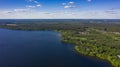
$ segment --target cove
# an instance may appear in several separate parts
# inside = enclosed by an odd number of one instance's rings
[[[61,33],[50,31],[24,31],[14,30],[0,29],[0,67],[113,67],[107,62],[102,60],[89,57],[83,56],[75,52],[74,49],[73,45],[68,44],[64,43],[61,42],[61,37],[58,35]]]

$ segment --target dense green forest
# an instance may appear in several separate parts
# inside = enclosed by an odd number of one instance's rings
[[[27,21],[14,21],[10,22],[6,21],[2,21],[0,24],[0,28],[3,28],[15,30],[47,30],[57,31],[61,33],[62,38],[61,41],[63,42],[70,43],[75,45],[75,50],[79,53],[84,54],[82,55],[93,56],[98,57],[104,60],[108,60],[112,65],[116,67],[120,67],[120,20],[49,20],[33,21],[29,21],[25,20]]]

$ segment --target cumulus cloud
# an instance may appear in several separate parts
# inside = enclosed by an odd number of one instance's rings
[[[104,12],[107,12],[105,13],[112,14],[117,14],[117,12],[112,10],[108,10]]]
[[[67,9],[68,8],[75,8],[76,6],[67,5],[63,7]]]
[[[70,20],[70,18],[75,19],[73,18],[78,19],[83,19],[81,18],[85,19],[83,18],[89,19],[93,18],[94,19],[104,18],[102,19],[106,18],[104,19],[108,18],[111,19],[109,18],[115,19],[113,18],[117,19],[115,18],[120,18],[120,8],[112,8],[105,11],[106,10],[101,11],[103,10],[93,10],[89,11],[91,10],[84,11],[80,11],[76,10],[77,11],[73,10],[73,11],[70,10],[72,12],[66,12],[69,11],[69,10],[63,10],[63,13],[61,9],[61,12],[57,11],[59,12],[56,11],[52,12],[48,12],[44,11],[46,12],[37,11],[36,8],[41,7],[42,7],[41,3],[37,0],[27,0],[28,4],[25,5],[28,5],[22,8],[15,9],[6,11],[0,11],[0,18],[2,18],[11,19],[9,18],[16,19],[18,18],[23,19],[21,18],[26,19],[35,19],[33,18],[37,19],[36,18],[40,19],[44,18],[49,19],[47,18],[52,19],[50,18],[54,19],[59,18],[57,19],[61,18],[65,19],[69,18]],[[74,8],[78,7],[78,5],[76,5],[76,3],[72,1],[68,2],[62,3],[63,8],[67,9]],[[92,0],[85,0],[88,2],[94,1]],[[32,2],[32,6],[31,4]]]
[[[114,11],[116,10],[120,10],[120,7],[118,7],[114,8],[108,9]]]
[[[38,4],[34,6],[30,5],[26,6],[26,8],[31,9],[38,7],[42,7],[42,5],[40,4]]]
[[[10,11],[5,10],[7,11],[3,11],[3,14],[7,14],[14,13],[19,13],[24,12],[22,13],[30,11],[29,9],[14,9]]]
[[[27,0],[27,2],[31,2],[36,4],[34,6],[30,5],[31,6],[25,6],[28,8],[33,8],[38,7],[42,7],[42,5],[40,4],[41,3],[36,0]]]
[[[34,3],[39,4],[39,2],[38,1],[34,1]]]
[[[91,2],[93,0],[88,0],[86,1]]]
[[[34,0],[25,0],[28,2],[32,2],[36,0]]]
[[[30,5],[26,6],[26,8],[35,8],[37,6],[33,6]]]
[[[72,1],[67,4],[75,4],[75,2],[72,2]]]
[[[28,13],[34,10],[35,8],[40,7],[41,7],[41,4],[36,0],[25,0],[28,2],[32,2],[36,4],[37,5],[28,5],[22,8],[18,8],[11,10],[1,11],[1,13],[6,15],[7,14],[13,14],[18,13],[16,14],[23,13]]]
[[[46,19],[50,18],[48,19],[59,19],[59,18],[63,19],[61,18],[65,19],[69,18],[70,20],[70,18],[75,19],[73,18],[78,19],[85,19],[83,18],[89,19],[93,19],[91,18],[96,19],[100,19],[98,18],[104,19],[105,17],[105,19],[109,18],[110,20],[110,18],[114,19],[115,17],[115,19],[120,18],[120,14],[114,15],[115,14],[110,14],[103,11],[97,10],[99,11],[73,11],[75,12],[71,11],[67,12],[69,11],[65,12],[65,11],[58,12],[60,11],[56,12],[43,12],[35,11],[29,12],[31,11],[23,12],[18,12],[23,10],[19,9],[16,9],[15,11],[11,13],[11,11],[0,11],[0,18],[6,18],[11,19],[9,18],[18,19],[20,18],[21,20],[22,18],[25,19],[32,19],[37,18],[35,19],[39,18],[37,19],[44,19],[42,18]]]
[[[32,2],[38,4],[40,4],[40,2],[36,0],[25,0],[28,2]]]
[[[0,11],[0,13],[4,14],[8,14],[19,13],[29,12],[31,10],[29,9],[12,9],[14,10],[10,10]]]
[[[3,11],[0,13],[6,14],[13,13],[13,11]]]
[[[40,4],[35,5],[38,7],[39,7],[43,6]]]
[[[63,7],[66,9],[71,8],[75,8],[76,7],[75,2],[71,1],[67,3],[62,3]]]
[[[41,4],[38,4],[34,6],[30,5],[26,6],[26,8],[31,9],[33,9],[37,7],[42,7]]]
[[[26,9],[14,9],[15,12],[26,12],[28,10]]]
[[[117,15],[119,12],[120,14],[120,8],[112,8],[107,10],[106,9],[105,13]]]

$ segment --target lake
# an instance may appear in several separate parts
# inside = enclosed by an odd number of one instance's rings
[[[48,31],[24,31],[14,30],[0,29],[0,67],[112,67],[110,66],[112,65],[107,62],[99,59],[83,56],[79,54],[74,51],[74,46],[70,44],[62,43],[61,41],[61,37],[60,37],[58,32]]]

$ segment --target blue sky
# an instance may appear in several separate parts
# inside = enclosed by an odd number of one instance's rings
[[[120,19],[120,0],[0,0],[0,19]]]

